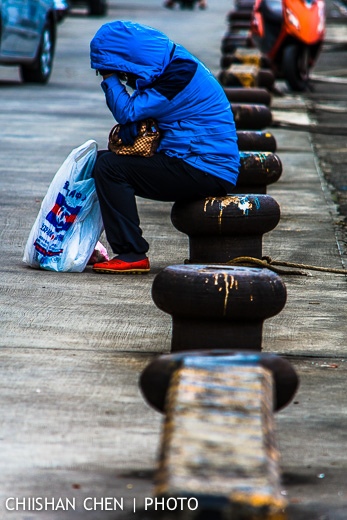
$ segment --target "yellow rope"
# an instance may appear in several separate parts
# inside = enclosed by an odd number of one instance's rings
[[[319,271],[327,272],[337,274],[347,274],[347,270],[343,269],[338,269],[321,267],[303,264],[272,260],[272,258],[267,256],[263,256],[262,260],[256,258],[250,257],[238,257],[231,260],[222,265],[231,265],[229,266],[238,265],[252,267],[256,266],[269,269],[279,274],[286,274],[306,276],[311,276],[310,274],[299,270],[300,269],[312,270]],[[278,269],[274,266],[292,267],[296,270]]]

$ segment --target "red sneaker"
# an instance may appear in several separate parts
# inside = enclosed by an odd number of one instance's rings
[[[126,262],[115,258],[106,262],[98,263],[94,264],[93,271],[104,273],[116,274],[137,273],[139,274],[144,273],[148,273],[150,270],[150,264],[148,258],[135,262]]]

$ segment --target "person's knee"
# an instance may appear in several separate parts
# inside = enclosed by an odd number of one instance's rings
[[[98,155],[94,166],[93,172],[93,176],[97,185],[110,178],[114,180],[119,176],[119,172],[116,164],[113,157],[114,154],[106,152]]]
[[[101,154],[97,157],[93,172],[93,176],[95,180],[96,187],[99,188],[103,187],[108,190],[107,186],[114,186],[115,184],[122,185],[132,185],[131,176],[129,173],[131,169],[129,162],[129,157],[125,156],[117,155],[112,152]]]
[[[97,182],[98,182],[102,176],[102,173],[104,170],[103,162],[104,164],[103,156],[101,155],[99,156],[97,156],[94,166],[92,175],[94,178],[96,183]]]

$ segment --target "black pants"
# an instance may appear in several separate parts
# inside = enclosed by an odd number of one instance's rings
[[[136,195],[144,198],[161,201],[173,201],[203,198],[210,196],[224,196],[233,189],[233,185],[228,182],[193,167],[181,159],[170,157],[164,154],[156,154],[149,158],[134,156],[121,156],[107,150],[101,150],[98,155],[94,169],[95,183],[107,239],[114,253],[146,253],[149,248],[147,241],[143,238],[135,199]]]

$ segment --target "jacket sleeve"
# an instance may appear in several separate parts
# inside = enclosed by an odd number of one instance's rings
[[[107,105],[118,123],[123,124],[130,122],[142,120],[149,117],[158,118],[165,115],[172,109],[172,105],[168,99],[154,88],[150,88],[143,91],[136,91],[131,97],[124,86],[115,74],[102,82],[101,85],[105,93]]]

